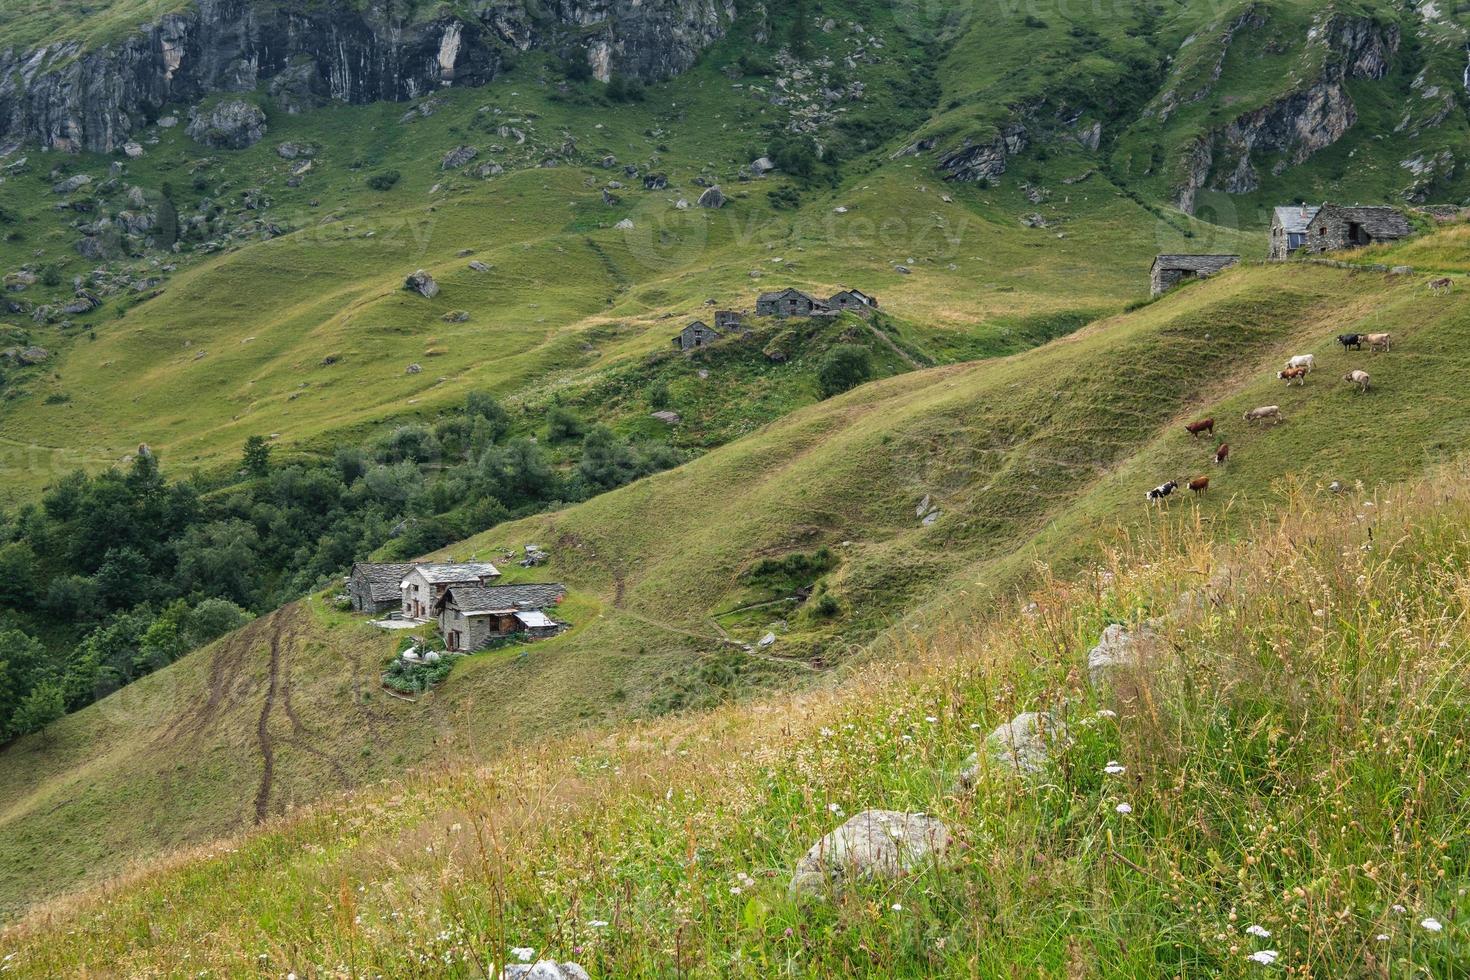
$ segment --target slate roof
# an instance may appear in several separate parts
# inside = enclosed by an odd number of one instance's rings
[[[445,584],[477,581],[487,577],[495,577],[501,575],[497,567],[488,562],[471,562],[467,563],[427,563],[415,566],[425,581],[431,584]]]
[[[1385,206],[1345,206],[1325,203],[1317,216],[1322,218],[1339,217],[1343,220],[1360,224],[1373,239],[1386,239],[1406,237],[1411,233],[1411,227],[1406,216],[1396,208]]]
[[[1288,234],[1305,234],[1308,230],[1311,221],[1317,214],[1320,208],[1316,206],[1300,205],[1274,207],[1275,222],[1283,227]]]
[[[401,596],[401,581],[417,566],[413,563],[380,563],[360,562],[354,564],[351,572],[353,579],[361,572],[369,587],[370,598],[375,602],[397,602]]]
[[[565,586],[555,583],[531,583],[525,584],[482,587],[457,585],[450,588],[437,605],[442,606],[452,602],[459,611],[468,616],[538,610],[553,605],[567,593]]]
[[[1160,254],[1154,260],[1154,268],[1180,269],[1196,272],[1216,272],[1239,262],[1239,255],[1233,254]]]
[[[794,294],[818,305],[822,305],[821,302],[809,294],[794,288],[788,288],[778,291],[761,293],[758,298],[758,301],[773,301],[787,295]]]

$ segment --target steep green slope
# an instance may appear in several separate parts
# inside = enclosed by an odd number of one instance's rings
[[[1091,561],[1118,530],[1147,524],[1143,490],[1165,480],[1211,472],[1215,484],[1205,498],[1172,500],[1224,534],[1272,508],[1282,480],[1376,483],[1412,475],[1451,446],[1470,421],[1462,390],[1469,368],[1459,348],[1468,312],[1462,295],[1430,296],[1422,278],[1297,264],[1244,267],[1038,349],[998,361],[937,368],[882,381],[800,411],[687,465],[563,511],[501,527],[448,550],[457,557],[494,557],[533,540],[553,550],[553,563],[537,572],[571,585],[573,632],[527,651],[491,653],[466,660],[434,694],[416,704],[387,700],[374,681],[395,645],[313,599],[282,612],[8,748],[0,757],[7,785],[19,788],[0,817],[0,893],[11,910],[140,857],[281,811],[289,803],[438,759],[476,759],[562,731],[718,702],[759,688],[821,679],[906,630],[930,630],[935,617],[967,616],[1034,574],[1034,561],[1066,568]],[[761,559],[812,553],[826,545],[837,557],[807,609],[743,607],[779,597],[746,575]],[[1332,347],[1337,331],[1382,327],[1399,337],[1392,355],[1345,355]],[[1210,443],[1184,436],[1181,422],[1212,413],[1234,449],[1229,466],[1210,472]],[[1287,355],[1317,352],[1320,367],[1306,388],[1283,391],[1273,375]],[[1246,407],[1283,404],[1287,423],[1255,430],[1237,421]],[[1337,378],[1357,363],[1374,372],[1375,391],[1359,397]],[[926,527],[914,510],[925,496],[941,515]],[[175,793],[166,820],[153,803],[161,786]],[[778,640],[767,650],[741,650],[770,629]],[[80,836],[106,844],[107,856],[73,843]]]

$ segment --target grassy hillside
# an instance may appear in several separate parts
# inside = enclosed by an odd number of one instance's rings
[[[767,688],[823,679],[897,637],[948,619],[964,622],[1034,575],[1036,561],[1068,570],[1096,560],[1099,545],[1157,520],[1142,502],[1144,488],[1209,472],[1215,483],[1205,498],[1171,502],[1223,536],[1274,509],[1284,487],[1399,480],[1454,452],[1470,419],[1460,394],[1469,370],[1459,348],[1467,313],[1462,296],[1431,296],[1417,277],[1294,264],[1244,267],[1038,349],[1001,360],[912,372],[803,409],[686,465],[566,510],[504,526],[448,550],[455,556],[495,558],[532,540],[552,549],[553,564],[536,572],[572,586],[571,634],[529,650],[477,655],[417,705],[387,700],[375,683],[395,644],[314,599],[289,608],[5,750],[0,759],[14,794],[1,814],[0,891],[10,909],[145,856],[280,812],[290,804],[429,762],[486,758],[559,732],[714,704]],[[774,581],[750,575],[762,560],[814,554],[824,546],[836,557],[829,571],[815,573],[817,596],[802,610],[777,600],[808,580]],[[1347,355],[1332,348],[1337,331],[1391,328],[1400,339],[1392,355]],[[1212,413],[1234,450],[1229,467],[1210,472],[1211,443],[1184,436],[1181,422]],[[1306,388],[1283,390],[1273,374],[1288,355],[1316,352],[1320,366]],[[1238,421],[1245,408],[1281,403],[1287,423],[1255,430]],[[1374,372],[1375,391],[1359,397],[1337,378],[1356,363]],[[770,649],[748,653],[728,641],[752,643],[769,630],[778,637]],[[941,515],[926,527],[914,510],[926,495]],[[166,819],[153,803],[163,785],[175,794]]]
[[[1340,498],[1308,491],[1290,494],[1275,521],[1251,526],[1241,545],[1223,546],[1206,525],[1175,513],[1163,543],[1100,552],[1089,575],[1044,583],[1021,609],[1007,601],[983,622],[908,640],[900,658],[862,671],[839,689],[538,745],[483,769],[443,770],[300,811],[259,833],[197,848],[40,914],[0,936],[8,970],[21,977],[83,972],[168,973],[184,960],[207,973],[484,975],[529,946],[533,956],[580,961],[594,976],[923,975],[1261,975],[1262,965],[1332,976],[1458,975],[1470,967],[1461,898],[1468,855],[1464,796],[1456,788],[1466,740],[1466,472],[1456,467],[1426,482]],[[895,880],[863,881],[824,901],[793,902],[786,881],[806,847],[849,815],[871,806],[931,813],[955,836],[945,858]],[[1028,781],[997,765],[984,766],[972,790],[957,785],[956,773],[994,725],[1041,708],[1069,727],[1043,775]],[[1100,692],[1086,684],[1085,652],[1106,624],[1152,616],[1166,640],[1145,646],[1140,665]]]

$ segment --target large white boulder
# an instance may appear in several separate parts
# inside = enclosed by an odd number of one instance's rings
[[[879,810],[868,810],[856,815],[813,845],[797,865],[790,887],[792,897],[839,892],[849,882],[859,878],[894,878],[912,871],[927,859],[940,856],[950,844],[951,834],[941,821],[926,814]]]

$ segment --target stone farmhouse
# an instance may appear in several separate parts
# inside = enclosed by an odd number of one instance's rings
[[[492,564],[484,561],[464,563],[425,563],[415,565],[401,580],[401,614],[406,618],[425,622],[434,617],[435,605],[454,586],[485,587],[502,573]]]
[[[855,289],[844,289],[831,297],[825,304],[828,308],[834,311],[850,311],[865,312],[878,309],[879,304],[876,298]]]
[[[375,614],[400,609],[402,601],[402,584],[405,577],[416,567],[416,563],[381,563],[359,562],[353,565],[347,584],[347,591],[353,610]]]
[[[567,594],[564,586],[552,583],[491,586],[461,584],[450,586],[434,604],[433,611],[437,619],[440,633],[449,651],[466,652],[481,649],[494,640],[520,635],[532,640],[554,636],[566,626],[547,615],[546,610],[559,604]]]
[[[1232,254],[1162,254],[1155,257],[1150,274],[1152,296],[1158,296],[1188,279],[1206,278],[1238,263],[1240,256]]]
[[[685,352],[710,345],[721,339],[723,335],[721,331],[708,325],[702,321],[696,320],[685,327],[673,340],[674,345]]]
[[[1394,241],[1410,236],[1412,229],[1406,216],[1395,208],[1384,206],[1343,206],[1328,203],[1322,206],[1311,220],[1304,247],[1307,252],[1315,254],[1346,248],[1355,248],[1382,242]]]
[[[795,288],[789,288],[781,291],[763,293],[757,298],[756,312],[758,316],[766,316],[784,319],[795,316],[811,316],[831,313],[830,308],[823,302]]]
[[[1284,260],[1305,245],[1311,223],[1321,208],[1303,204],[1294,206],[1279,206],[1273,209],[1273,217],[1270,232],[1269,259],[1278,261]]]

